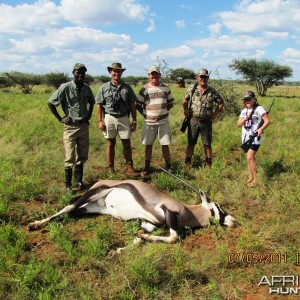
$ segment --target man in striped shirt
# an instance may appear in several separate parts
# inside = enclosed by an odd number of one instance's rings
[[[140,89],[136,106],[137,110],[143,115],[142,144],[145,145],[145,167],[141,174],[142,178],[150,175],[150,166],[154,141],[155,141],[157,137],[162,149],[162,154],[165,161],[167,170],[171,171],[170,155],[169,146],[171,142],[171,134],[169,124],[169,111],[173,106],[174,100],[170,90],[165,84],[161,83],[161,74],[158,66],[154,66],[149,69],[148,74],[149,82],[144,87]]]

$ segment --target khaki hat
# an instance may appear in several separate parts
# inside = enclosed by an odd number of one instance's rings
[[[122,68],[122,64],[117,62],[113,62],[115,63],[112,63],[112,65],[107,67],[108,72],[109,72],[113,69],[116,69],[124,71],[126,70],[126,68]]]
[[[248,100],[254,98],[255,98],[255,96],[254,92],[250,91],[246,91],[245,96],[244,94],[243,100]]]
[[[204,76],[209,77],[209,73],[207,69],[203,68],[201,68],[198,72],[198,76]]]
[[[151,74],[153,72],[157,72],[155,73],[161,74],[160,71],[159,67],[157,66],[153,66],[148,70],[148,74]]]
[[[84,64],[80,63],[76,63],[73,68],[73,72],[74,70],[78,70],[82,68],[85,70],[86,73],[87,69]]]

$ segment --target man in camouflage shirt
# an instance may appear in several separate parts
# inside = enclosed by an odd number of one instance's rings
[[[207,69],[201,68],[198,73],[197,76],[198,83],[194,85],[189,86],[183,100],[184,117],[190,118],[190,122],[188,126],[188,144],[186,150],[185,164],[190,165],[195,146],[197,142],[200,133],[204,149],[205,160],[207,168],[211,168],[212,160],[212,149],[211,145],[212,141],[212,124],[215,119],[224,106],[224,101],[216,90],[208,85],[209,74]]]

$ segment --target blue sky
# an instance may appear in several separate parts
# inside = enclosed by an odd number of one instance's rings
[[[212,0],[203,2],[198,0],[113,0],[13,1],[0,1],[1,18],[0,23],[0,72],[15,71],[44,74],[50,72],[63,72],[71,74],[72,67],[77,62],[83,62],[91,75],[107,75],[106,67],[116,61],[121,62],[126,69],[125,75],[146,75],[146,69],[162,60],[166,61],[171,69],[183,67],[196,71],[203,66],[211,71],[211,77],[238,78],[227,66],[234,58],[246,58],[269,59],[281,64],[291,66],[294,74],[290,80],[300,81],[300,0]]]

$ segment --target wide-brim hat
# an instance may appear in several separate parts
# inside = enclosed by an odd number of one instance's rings
[[[126,70],[126,68],[122,68],[122,64],[117,62],[113,63],[112,64],[112,65],[107,67],[108,72],[109,72],[113,69],[116,69],[124,71]]]

